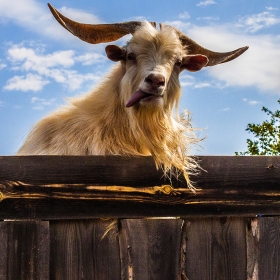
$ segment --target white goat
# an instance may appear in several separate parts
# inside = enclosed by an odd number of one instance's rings
[[[197,167],[195,160],[189,155],[189,146],[197,141],[192,133],[192,129],[188,120],[177,115],[172,116],[173,109],[177,107],[181,92],[178,76],[182,70],[197,71],[206,66],[211,66],[229,61],[237,57],[249,47],[244,47],[228,53],[217,53],[204,49],[178,30],[169,26],[161,24],[159,31],[155,27],[155,23],[143,22],[130,22],[115,24],[87,25],[74,22],[61,14],[49,4],[51,11],[60,24],[76,36],[89,43],[97,43],[113,41],[129,33],[133,35],[131,39],[124,48],[113,45],[108,45],[105,50],[109,59],[120,62],[97,88],[89,94],[72,99],[70,104],[54,112],[42,120],[35,126],[18,152],[19,155],[152,155],[157,165],[162,167],[165,172],[170,171],[174,167],[182,171],[190,187],[192,186],[187,175]]]

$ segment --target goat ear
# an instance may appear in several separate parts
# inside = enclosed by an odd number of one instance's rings
[[[109,59],[115,62],[123,60],[125,60],[126,55],[126,51],[118,46],[114,45],[107,45],[105,49],[107,56]]]
[[[181,70],[187,70],[193,72],[198,71],[205,66],[206,66],[209,60],[208,59],[206,56],[199,54],[195,54],[197,55],[188,55],[183,58],[181,66]]]

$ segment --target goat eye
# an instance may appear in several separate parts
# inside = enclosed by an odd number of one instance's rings
[[[127,55],[127,59],[131,61],[135,60],[136,58],[134,53],[130,53]]]

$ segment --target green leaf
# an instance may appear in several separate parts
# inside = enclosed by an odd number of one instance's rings
[[[263,106],[262,111],[265,112],[270,118],[270,119],[262,122],[262,124],[256,124],[252,123],[247,125],[246,131],[253,134],[254,138],[253,140],[247,139],[247,150],[244,152],[235,152],[235,155],[280,155],[280,110],[277,110],[274,112]],[[280,99],[276,101],[280,104]]]

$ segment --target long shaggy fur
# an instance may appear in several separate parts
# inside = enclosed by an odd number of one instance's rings
[[[162,167],[166,174],[172,173],[174,167],[182,171],[190,187],[192,186],[188,175],[197,169],[197,163],[190,155],[190,145],[196,143],[197,139],[194,134],[187,115],[178,116],[178,103],[181,92],[178,75],[174,69],[174,61],[179,53],[186,54],[175,32],[170,29],[158,31],[147,23],[136,32],[126,47],[127,51],[133,50],[137,57],[137,65],[133,65],[128,62],[120,62],[94,91],[84,96],[71,99],[69,104],[52,113],[41,121],[32,129],[25,142],[18,152],[18,155],[131,155],[152,155],[158,167]],[[147,72],[152,69],[163,72],[167,78],[167,83],[163,98],[163,105],[145,105],[137,104],[130,108],[126,108],[125,105],[133,93],[137,91]]]

